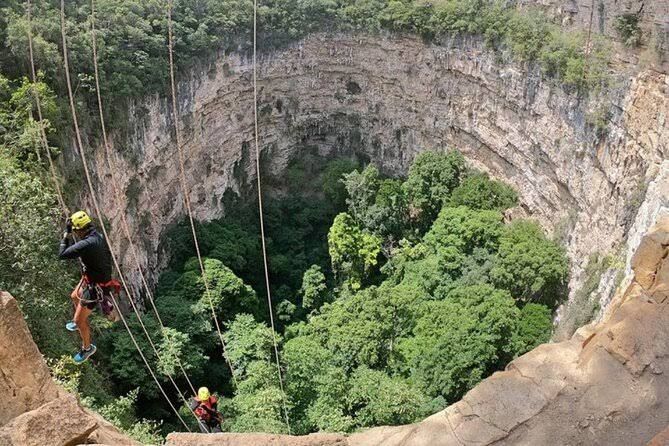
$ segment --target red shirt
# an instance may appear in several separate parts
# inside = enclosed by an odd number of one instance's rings
[[[199,405],[194,411],[197,416],[204,421],[209,421],[212,417],[212,412],[217,414],[217,400],[215,396],[211,396],[208,400],[199,402]]]

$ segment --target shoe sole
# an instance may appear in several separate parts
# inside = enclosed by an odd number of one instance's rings
[[[66,330],[70,332],[74,332],[79,331],[79,328],[77,327],[73,328],[75,329],[70,329],[67,325],[67,323],[65,327],[66,329]]]
[[[84,359],[78,362],[77,362],[75,358],[74,362],[77,364],[81,364],[87,361],[97,352],[97,348],[95,348],[95,350],[91,353]]]

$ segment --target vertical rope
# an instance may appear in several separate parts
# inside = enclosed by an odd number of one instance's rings
[[[103,110],[99,79],[99,74],[97,48],[95,24],[95,0],[91,0],[91,38],[93,55],[94,73],[99,115],[105,152],[105,156],[109,169],[114,196],[118,206],[122,203],[120,191],[116,178],[115,170],[112,164],[110,144],[108,138]],[[132,240],[127,220],[124,213],[121,213],[121,226],[128,243],[137,269],[140,275],[142,283],[157,319],[162,329],[166,329],[164,325],[155,304],[152,293],[141,267],[135,245]],[[194,394],[196,393],[193,385],[180,359],[177,358],[178,365],[190,388]]]
[[[125,279],[119,266],[117,257],[114,250],[102,217],[102,213],[94,190],[81,137],[70,79],[66,37],[65,6],[64,0],[61,0],[61,33],[65,73],[70,109],[74,125],[77,148],[82,159],[86,179],[96,213],[97,213],[104,236],[108,243],[113,263],[121,281],[124,289],[138,317],[140,324],[144,330],[155,352],[155,347],[138,313]],[[187,430],[190,431],[189,427],[184,421],[170,400],[157,379],[152,369],[143,354],[122,315],[121,316],[125,326],[142,358],[163,395],[179,419]],[[182,398],[187,403],[181,392],[170,375],[166,374]],[[119,308],[115,298],[113,298],[116,308]]]
[[[173,27],[172,20],[173,0],[168,0],[168,9],[167,13],[168,25],[168,40],[169,66],[171,89],[172,108],[175,131],[175,137],[178,154],[180,170],[180,182],[188,215],[197,256],[206,293],[215,325],[223,350],[223,355],[230,369],[233,381],[236,383],[236,376],[232,365],[227,355],[225,344],[218,319],[213,304],[211,297],[211,293],[200,250],[192,212],[188,188],[186,182],[184,163],[184,157],[181,142],[181,136],[179,126],[179,117],[177,105],[177,95],[174,71],[173,50]]]
[[[273,344],[278,374],[281,393],[282,393],[285,422],[290,435],[291,429],[288,414],[286,397],[283,380],[277,343],[271,296],[265,236],[262,197],[259,141],[258,130],[258,111],[257,88],[257,0],[254,0],[253,23],[253,79],[254,121],[254,134],[255,148],[259,214],[264,272],[269,314],[272,332]]]
[[[70,213],[65,201],[57,178],[53,161],[46,134],[41,107],[41,102],[37,85],[37,77],[35,68],[33,48],[32,15],[31,8],[32,10],[31,0],[27,0],[28,38],[30,63],[31,69],[31,75],[33,84],[32,89],[35,99],[37,112],[39,121],[40,133],[40,139],[44,150],[47,155],[51,177],[57,194],[57,198],[63,214],[67,217]]]

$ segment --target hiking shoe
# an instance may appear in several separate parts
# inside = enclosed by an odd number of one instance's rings
[[[86,349],[82,348],[77,354],[73,356],[73,359],[76,364],[80,364],[84,362],[90,358],[97,350],[96,346],[92,343],[88,349]]]
[[[78,331],[78,327],[76,323],[74,321],[70,321],[66,323],[65,327],[68,331],[73,332]]]

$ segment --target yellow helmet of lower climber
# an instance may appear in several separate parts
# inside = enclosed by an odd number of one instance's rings
[[[80,230],[86,228],[92,221],[88,214],[84,211],[77,211],[70,217],[72,224],[72,228],[75,230]]]
[[[209,399],[210,397],[210,392],[208,388],[206,387],[200,387],[198,391],[198,400],[201,401],[205,401]]]

